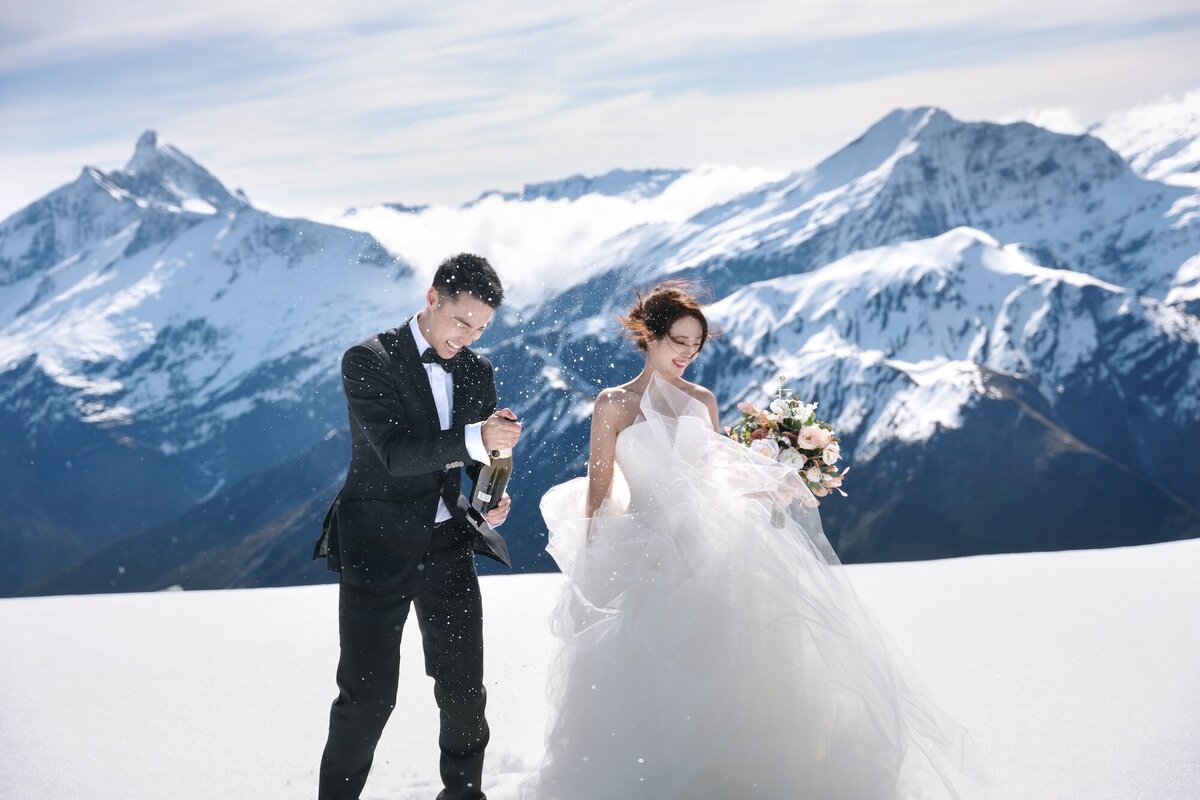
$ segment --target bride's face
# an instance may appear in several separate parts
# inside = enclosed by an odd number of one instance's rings
[[[650,341],[647,345],[647,360],[652,367],[661,373],[674,377],[682,376],[685,370],[698,356],[703,340],[703,329],[699,321],[693,316],[684,316],[674,322],[666,335],[659,339]]]

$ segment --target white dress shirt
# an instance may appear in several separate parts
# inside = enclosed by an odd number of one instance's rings
[[[453,399],[453,383],[452,374],[436,363],[425,363],[423,366],[428,377],[438,414],[440,429],[445,430],[449,429],[452,419]],[[484,464],[490,464],[490,459],[482,441],[482,421],[465,425],[465,445],[470,456],[475,460]],[[417,322],[417,315],[414,314],[409,324],[417,349],[419,357],[430,345],[424,337]],[[439,497],[435,520],[435,524],[452,517],[443,499]]]

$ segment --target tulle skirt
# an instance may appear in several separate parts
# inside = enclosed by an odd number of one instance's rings
[[[558,644],[549,670],[546,754],[539,768],[520,785],[521,800],[796,798],[866,800],[982,797],[985,783],[966,731],[936,706],[859,600],[821,529],[815,501],[794,472],[713,432],[704,409],[666,381],[655,380],[641,402],[644,419],[620,433],[614,491],[595,519],[585,518],[586,477],[553,486],[540,503],[551,536],[548,548],[567,580],[549,624]]]

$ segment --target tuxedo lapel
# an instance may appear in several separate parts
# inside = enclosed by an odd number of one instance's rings
[[[416,350],[416,343],[409,325],[411,318],[397,328],[392,355],[394,363],[398,365],[415,392],[425,412],[425,421],[431,430],[436,431],[441,429],[436,405],[428,376]]]
[[[469,404],[469,387],[464,379],[465,369],[461,367],[452,372],[453,402],[452,413],[452,427],[457,429],[462,427],[466,424],[462,418],[465,410]]]
[[[479,421],[478,414],[486,392],[485,375],[487,380],[491,380],[491,375],[481,367],[474,352],[467,349],[456,357],[461,363],[452,373],[453,399],[452,419],[454,427],[461,427]]]

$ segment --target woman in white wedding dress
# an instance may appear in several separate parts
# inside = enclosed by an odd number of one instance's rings
[[[728,799],[874,800],[979,797],[983,777],[971,756],[968,734],[925,695],[860,601],[823,533],[814,498],[794,470],[743,447],[720,433],[713,394],[681,377],[709,337],[705,316],[685,285],[658,285],[621,320],[645,356],[645,370],[630,382],[601,392],[593,414],[588,475],[550,488],[540,503],[551,536],[548,548],[567,580],[550,622],[558,645],[549,673],[547,751],[540,767],[521,784],[521,800]]]

